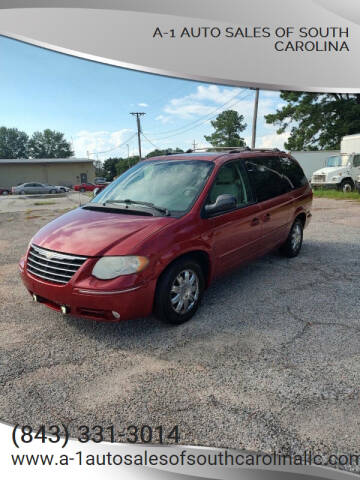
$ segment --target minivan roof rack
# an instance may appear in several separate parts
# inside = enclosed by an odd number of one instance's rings
[[[250,150],[250,147],[246,146],[247,147],[240,147],[232,146],[234,147],[229,146],[231,147],[201,147],[193,149],[190,149],[189,152],[204,151],[232,151],[230,150],[243,151]]]
[[[266,152],[271,151],[276,152],[280,152],[281,150],[277,148],[251,148],[247,146],[245,147],[204,147],[192,149],[187,150],[186,153],[194,153],[198,151],[210,152],[213,151],[226,151],[229,153],[237,153],[247,151],[255,151]]]

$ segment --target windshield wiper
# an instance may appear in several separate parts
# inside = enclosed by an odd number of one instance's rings
[[[113,199],[115,200],[109,199],[102,204],[105,206],[109,203],[112,204],[118,204],[116,203],[128,205],[134,204],[132,205],[138,205],[146,207],[148,207],[161,213],[165,215],[165,216],[169,216],[170,214],[169,210],[166,208],[157,206],[152,203],[148,202],[137,201],[129,199],[119,200]]]

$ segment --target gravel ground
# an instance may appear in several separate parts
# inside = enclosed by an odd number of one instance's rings
[[[1,381],[0,404],[1,420],[11,423],[47,424],[66,423],[74,435],[79,424],[116,424],[120,429],[130,424],[163,425],[168,428],[178,423],[181,433],[181,443],[240,448],[251,450],[299,452],[306,448],[322,452],[359,453],[360,437],[360,317],[359,312],[360,248],[360,202],[315,199],[312,223],[306,231],[302,254],[294,260],[284,259],[276,253],[267,256],[212,285],[206,293],[203,305],[194,319],[179,327],[168,327],[152,317],[116,324],[107,324],[63,316],[42,306],[32,303],[18,276],[17,262],[32,235],[44,224],[62,212],[50,206],[45,210],[0,213],[0,367]]]

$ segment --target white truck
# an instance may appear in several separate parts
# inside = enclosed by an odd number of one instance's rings
[[[321,168],[325,166],[325,162],[329,156],[338,155],[340,152],[340,150],[318,150],[316,151],[291,151],[289,152],[298,162],[301,166],[308,180],[311,181],[313,173]]]
[[[342,190],[344,192],[352,192],[355,188],[355,183],[358,179],[360,175],[360,134],[344,136],[341,141],[340,150],[340,154],[329,156],[325,162],[325,167],[314,172],[311,179],[311,186],[314,188],[329,188]]]

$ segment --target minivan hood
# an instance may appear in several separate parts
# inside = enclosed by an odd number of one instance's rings
[[[70,254],[87,256],[116,255],[122,255],[136,252],[137,246],[150,236],[177,219],[170,217],[157,217],[116,213],[105,211],[99,211],[81,208],[76,209],[59,217],[43,227],[33,238],[31,243],[47,249]]]

